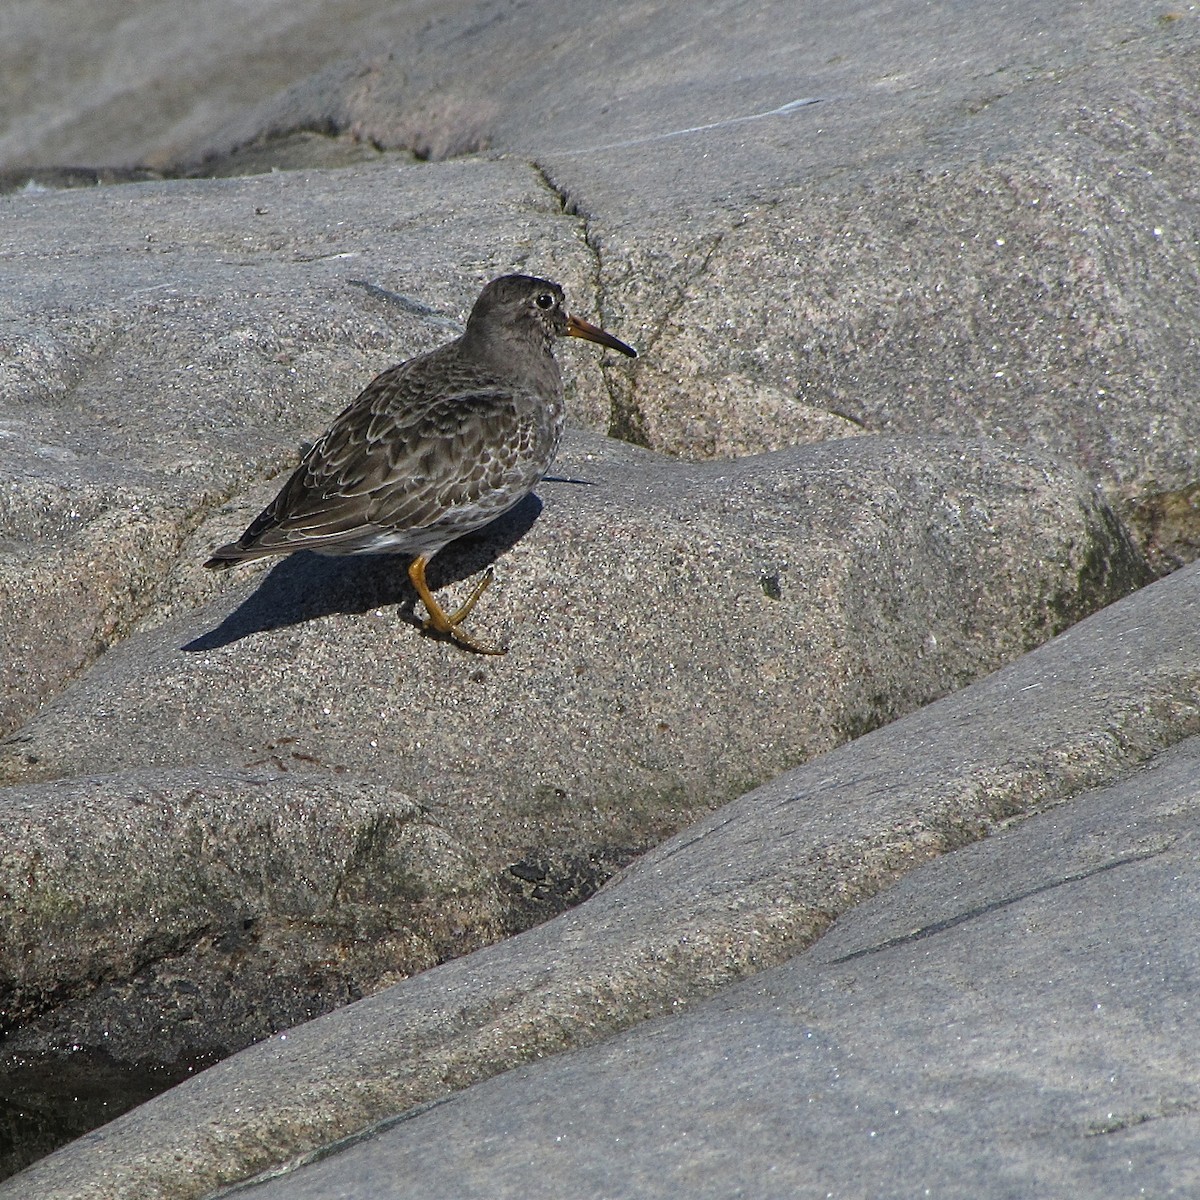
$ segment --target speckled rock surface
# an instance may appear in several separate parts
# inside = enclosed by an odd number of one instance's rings
[[[187,536],[204,514],[260,476],[277,474],[377,370],[452,337],[483,282],[506,270],[534,267],[562,280],[582,314],[589,312],[594,260],[537,174],[517,164],[448,165],[461,208],[449,216],[419,171],[378,167],[315,177],[287,173],[261,179],[158,184],[0,198],[5,209],[0,254],[0,451],[0,601],[8,617],[0,628],[0,729],[11,730],[134,625],[155,599]],[[579,355],[569,368],[574,412],[599,411],[606,391],[598,355]]]
[[[681,1015],[492,1079],[263,1183],[249,1194],[260,1200],[327,1200],[331,1197],[523,1197],[535,1192],[616,1197],[879,1196],[1065,1197],[1185,1196],[1200,1183],[1193,1151],[1200,1127],[1194,994],[1200,979],[1192,934],[1199,916],[1200,743],[1195,737],[1142,773],[926,866],[839,920],[811,950]]]
[[[524,1062],[597,1041],[649,1017],[670,1014],[740,978],[791,959],[859,900],[878,899],[810,953],[687,1023],[653,1028],[633,1042],[654,1101],[635,1111],[645,1134],[687,1120],[686,1096],[717,1094],[736,1067],[721,1057],[752,1029],[798,1024],[831,1053],[843,1042],[844,1102],[822,1090],[812,1145],[775,1147],[797,1179],[811,1158],[845,1181],[921,1156],[933,1180],[975,1179],[979,1165],[966,1151],[984,1137],[996,1169],[1068,1182],[1116,1151],[1085,1132],[1121,1134],[1147,1147],[1143,1170],[1190,1171],[1190,1125],[1139,1124],[1146,1115],[1192,1117],[1194,1015],[1178,1002],[1194,988],[1195,963],[1185,936],[1192,908],[1195,743],[1158,761],[1165,748],[1200,731],[1200,657],[1184,631],[1200,609],[1200,571],[1189,567],[1088,619],[1001,672],[756,789],[648,853],[584,905],[523,934],[443,965],[230,1058],[0,1186],[1,1197],[196,1196]],[[593,1072],[568,1060],[451,1103],[441,1171],[452,1172],[492,1152],[505,1188],[527,1168],[578,1182],[596,1145],[578,1128],[567,1146],[548,1137],[531,1149],[545,1096],[536,1080],[563,1079],[559,1119],[607,1107],[594,1136],[618,1135],[629,1098],[615,1105],[610,1090],[632,1051],[620,1040],[596,1051]],[[700,1124],[706,1149],[680,1158],[693,1166],[714,1155],[714,1183],[740,1181],[737,1147],[754,1159],[762,1124],[734,1102],[726,1125]],[[788,1113],[822,1066],[796,1049],[775,1067]],[[1029,1088],[1052,1087],[1059,1108],[1049,1141],[1027,1136]],[[936,1095],[958,1116],[940,1127],[950,1158],[933,1167],[919,1135]],[[896,1125],[882,1158],[849,1159],[844,1146],[890,1112]],[[1049,810],[1013,832],[937,864],[927,891],[913,869],[1040,808]],[[522,1152],[516,1165],[478,1123],[508,1113]],[[352,1171],[309,1195],[372,1195],[359,1178]],[[688,1177],[657,1172],[651,1194],[685,1194]],[[660,1161],[639,1139],[628,1163]],[[713,1042],[714,1056],[694,1050],[697,1027]],[[870,1106],[848,1129],[854,1102]],[[614,1195],[637,1192],[617,1175]],[[678,1091],[669,1082],[691,1055]],[[893,1045],[885,1063],[868,1048]]]
[[[157,960],[146,922],[123,925],[35,952],[39,888],[85,894],[47,823],[44,876],[15,857],[5,900],[29,935],[0,956],[28,1046],[51,1047],[72,1025],[136,1053],[155,1042],[153,1019],[111,1023],[153,993],[181,1016],[158,1040],[211,1023],[222,1048],[561,911],[645,847],[781,771],[969,683],[1093,610],[1200,551],[1197,378],[1200,23],[1194,12],[1133,0],[1113,4],[803,7],[708,0],[686,24],[661,4],[351,3],[245,5],[28,0],[7,14],[0,58],[0,707],[6,814],[76,802],[90,814],[78,862],[98,882],[114,862],[92,852],[124,820],[177,897],[162,945],[177,948],[208,897],[213,915],[192,948]],[[986,738],[966,709],[931,708],[920,744],[891,745],[860,815],[820,794],[822,821],[718,844],[723,818],[696,826],[695,845],[725,847],[650,903],[619,886],[592,899],[577,949],[541,972],[518,939],[471,956],[470,988],[413,1017],[411,1077],[376,1070],[365,1088],[334,1071],[377,1036],[368,1021],[297,1061],[271,1042],[246,1076],[217,1074],[182,1095],[214,1098],[231,1079],[252,1107],[154,1108],[158,1142],[134,1119],[82,1147],[78,1179],[196,1192],[540,1053],[573,1047],[794,953],[851,902],[1004,818],[1104,782],[1194,729],[1195,683],[1176,653],[1194,624],[1188,572],[1134,598],[1119,634],[1064,635],[1053,667],[988,709]],[[477,615],[481,631],[512,643],[506,660],[480,663],[418,635],[395,564],[288,562],[217,580],[196,563],[258,508],[302,446],[379,368],[450,336],[484,280],[514,268],[560,278],[574,307],[640,348],[637,362],[613,364],[587,346],[563,351],[575,432],[557,473],[507,526],[445,554],[437,583],[451,596],[491,557],[500,576]],[[354,857],[317,815],[361,831],[368,799],[442,846],[479,925],[428,930],[418,904],[380,879],[376,917],[326,889],[329,922],[252,876],[256,841],[216,889],[213,864],[262,802],[293,804],[283,860],[327,883]],[[156,856],[153,821],[190,812],[191,781],[225,798],[198,863]],[[744,857],[765,873],[728,894],[743,923],[723,934],[679,898],[720,894]],[[606,894],[631,905],[616,942],[598,933]],[[458,979],[451,964],[403,983],[406,999]],[[917,790],[895,790],[890,756],[930,770]],[[421,884],[452,914],[453,872]],[[643,927],[656,942],[623,976],[611,958],[639,953]],[[272,1053],[293,1068],[291,1093],[271,1080]],[[324,945],[334,966],[294,988]]]
[[[242,764],[285,736],[324,770],[336,765],[406,781],[426,803],[470,803],[493,811],[539,787],[567,790],[581,810],[627,810],[637,793],[711,799],[885,721],[1007,661],[1137,583],[1139,566],[1111,513],[1079,477],[992,442],[856,438],[720,464],[683,464],[618,448],[594,435],[577,435],[538,494],[480,538],[444,552],[436,583],[447,588],[495,560],[501,573],[472,626],[511,648],[505,657],[487,660],[421,637],[402,612],[413,601],[400,563],[385,556],[358,561],[296,556],[218,579],[216,598],[128,638],[2,746],[0,778],[10,782],[145,765]],[[183,560],[192,564],[245,524],[260,502],[256,495],[197,531]],[[213,576],[191,566],[196,588],[213,589]]]
[[[321,162],[296,142],[320,134],[370,152],[507,156],[532,166],[580,221],[601,264],[597,300],[625,331],[642,322],[646,364],[614,389],[608,427],[657,447],[701,454],[747,452],[807,439],[839,418],[880,430],[999,434],[1069,457],[1105,484],[1165,566],[1192,557],[1200,541],[1195,515],[1196,373],[1197,271],[1194,162],[1200,121],[1196,92],[1200,43],[1196,14],[1140,0],[1101,6],[976,3],[950,17],[937,7],[854,3],[824,13],[777,0],[750,13],[726,0],[710,0],[686,27],[649,0],[608,8],[473,2],[264,6],[250,23],[235,3],[197,17],[175,0],[154,0],[135,15],[65,0],[18,6],[8,51],[12,84],[0,136],[0,164],[144,164],[167,170],[265,169],[276,145],[281,164]],[[767,389],[765,406],[723,406],[729,387]],[[454,194],[442,161],[427,166],[432,194]],[[692,408],[678,404],[679,387],[696,393]]]
[[[0,805],[19,822],[9,840],[40,863],[32,878],[23,855],[13,857],[5,892],[33,924],[13,923],[0,947],[11,983],[4,1007],[21,1031],[9,1053],[83,1046],[129,1062],[168,1062],[231,1050],[453,954],[555,914],[641,850],[772,774],[962,685],[1135,586],[1141,566],[1111,512],[1081,478],[998,444],[861,437],[721,464],[681,464],[581,433],[560,458],[561,476],[485,538],[445,553],[434,582],[449,587],[494,559],[501,573],[472,622],[512,647],[504,658],[481,658],[419,635],[401,563],[298,557],[217,579],[214,599],[198,603],[215,578],[198,567],[208,547],[239,531],[262,498],[223,510],[186,542],[169,606],[158,610],[0,747]],[[417,887],[405,872],[378,890],[380,936],[368,938],[334,901],[355,846],[375,828],[375,817],[346,812],[344,845],[309,845],[314,806],[340,812],[354,787],[412,797],[420,811],[410,817],[454,849],[439,888]],[[325,876],[326,915],[318,919],[258,890],[255,869],[231,870],[220,847],[243,842],[237,811],[250,826],[278,805],[278,838],[299,846],[261,872]],[[192,770],[244,779],[191,834]],[[57,812],[60,793],[87,807],[86,836],[63,854],[63,819],[28,824],[29,809]],[[104,915],[140,904],[141,879],[160,879],[165,907],[145,913],[156,935]],[[191,951],[200,939],[234,939],[241,971]],[[127,825],[152,811],[126,798],[127,779],[163,798],[145,835]],[[451,933],[417,934],[442,896],[456,896]],[[45,918],[47,893],[92,897]],[[287,916],[290,933],[281,943],[259,916]],[[61,948],[44,963],[26,948],[45,939]],[[179,843],[149,852],[175,823]],[[170,914],[211,912],[196,928]],[[160,1036],[156,1010],[181,1028]],[[229,879],[217,904],[212,871]]]
[[[247,1043],[363,994],[362,976],[377,988],[389,962],[397,978],[499,936],[501,902],[490,880],[416,802],[381,785],[354,778],[293,779],[274,770],[135,770],[32,786],[6,796],[0,815],[4,828],[3,893],[12,907],[5,935],[2,1004],[8,1022],[25,1028],[6,1039],[6,1053],[21,1056],[66,1046],[101,1048],[118,1062],[157,1060],[166,1064]],[[55,1019],[35,1040],[29,1021],[50,1009]]]

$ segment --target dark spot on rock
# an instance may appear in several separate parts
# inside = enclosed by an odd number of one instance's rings
[[[509,866],[508,870],[510,874],[524,881],[534,883],[544,880],[547,876],[547,868],[542,864],[526,860]]]

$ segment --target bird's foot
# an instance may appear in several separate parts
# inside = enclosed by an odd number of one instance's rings
[[[452,614],[446,618],[450,626],[456,626],[469,615],[482,595],[490,585],[494,577],[494,569],[490,565],[486,570],[466,601]]]
[[[464,603],[451,614],[447,614],[430,591],[424,577],[425,560],[419,557],[411,566],[409,572],[410,578],[429,614],[423,625],[425,631],[449,637],[459,644],[477,653],[496,656],[508,653],[508,648],[493,646],[480,641],[460,628],[460,624],[470,613],[494,577],[494,570],[490,566]]]

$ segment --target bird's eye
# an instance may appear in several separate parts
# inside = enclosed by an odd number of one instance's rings
[[[538,307],[543,310],[548,310],[554,307],[555,300],[552,294],[548,293],[541,293],[536,296],[535,302]]]

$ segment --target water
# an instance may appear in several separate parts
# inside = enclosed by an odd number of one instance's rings
[[[66,1143],[115,1118],[211,1064],[217,1056],[184,1064],[146,1066],[119,1064],[101,1052],[80,1051],[66,1056],[6,1063],[0,1070],[0,1179],[7,1178]]]

